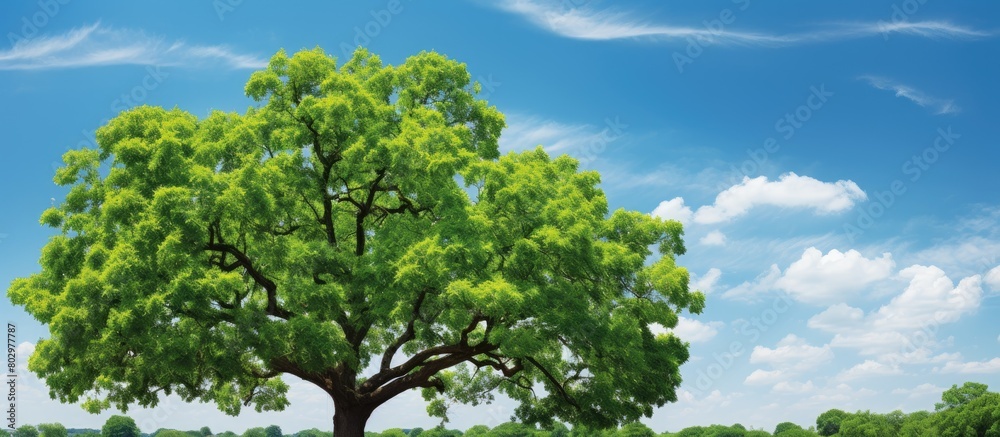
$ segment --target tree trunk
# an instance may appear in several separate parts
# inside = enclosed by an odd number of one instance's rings
[[[349,405],[339,404],[335,402],[335,410],[333,418],[333,437],[363,437],[366,423],[374,409],[365,406]]]

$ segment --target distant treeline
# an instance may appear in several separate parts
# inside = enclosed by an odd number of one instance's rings
[[[773,431],[747,428],[740,424],[700,426],[689,427],[674,433],[669,432],[657,433],[642,423],[629,423],[618,429],[594,430],[581,426],[570,428],[558,422],[542,428],[509,421],[492,428],[479,424],[464,431],[439,427],[428,429],[417,428],[409,429],[394,428],[378,432],[366,432],[365,437],[707,437],[787,437],[820,436],[851,437],[886,436],[916,437],[933,436],[955,436],[1000,437],[1000,393],[989,392],[986,384],[967,382],[961,386],[955,385],[942,393],[942,402],[936,404],[934,412],[922,411],[906,414],[898,410],[885,414],[862,411],[851,413],[836,409],[829,410],[817,416],[816,423],[805,427],[789,422],[779,423]],[[333,437],[332,432],[313,428],[292,434],[284,434],[279,426],[251,428],[240,434],[229,431],[215,434],[206,426],[198,430],[184,431],[162,428],[150,434],[140,433],[133,420],[124,416],[112,416],[101,430],[69,428],[57,423],[21,426],[12,433],[0,429],[0,437],[158,437]]]

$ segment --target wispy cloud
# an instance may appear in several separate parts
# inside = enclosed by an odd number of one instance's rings
[[[920,106],[928,108],[932,110],[937,114],[949,114],[958,113],[961,109],[951,100],[932,97],[921,91],[909,86],[894,81],[886,78],[874,76],[863,76],[859,79],[866,81],[872,86],[878,89],[894,92],[897,97],[902,97],[910,100]]]
[[[167,42],[163,37],[151,36],[142,31],[125,29],[113,29],[97,23],[71,30],[63,34],[38,37],[19,41],[10,50],[0,51],[0,70],[32,70],[72,68],[115,65],[150,65],[191,67],[217,65],[233,69],[245,69],[260,68],[266,65],[266,60],[253,55],[236,53],[227,47],[219,45],[209,46],[188,44],[182,41]]]
[[[504,10],[521,15],[540,27],[565,37],[581,39],[604,40],[640,37],[678,38],[699,37],[717,41],[721,43],[729,42],[744,43],[771,44],[787,43],[784,37],[762,34],[725,31],[716,32],[705,28],[645,24],[623,12],[599,11],[584,7],[564,9],[557,2],[540,0],[515,0],[507,2],[499,2],[496,6]]]
[[[547,152],[557,154],[566,153],[570,150],[583,144],[595,137],[598,133],[596,128],[583,124],[568,124],[545,119],[535,116],[511,113],[506,116],[507,125],[500,139],[500,148],[502,152],[513,151],[529,150],[539,145],[543,146]]]
[[[496,4],[499,9],[520,15],[536,25],[561,36],[578,39],[601,40],[647,37],[669,40],[683,40],[694,38],[703,44],[774,46],[782,46],[814,42],[822,42],[894,34],[951,39],[989,37],[992,33],[943,21],[897,22],[860,22],[832,23],[821,29],[797,33],[777,34],[764,32],[738,31],[726,28],[716,29],[700,26],[683,26],[651,23],[637,18],[632,13],[609,10],[596,10],[586,6],[566,8],[557,0],[514,0]]]

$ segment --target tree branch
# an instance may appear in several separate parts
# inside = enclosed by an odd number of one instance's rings
[[[231,255],[237,260],[236,265],[243,267],[249,276],[260,286],[264,288],[267,293],[267,297],[268,305],[266,310],[268,315],[275,316],[286,320],[292,316],[291,313],[278,305],[276,295],[277,285],[254,267],[251,259],[242,251],[235,246],[224,242],[220,234],[218,222],[209,226],[209,242],[203,249]]]
[[[391,361],[400,347],[411,340],[415,337],[415,324],[416,320],[419,316],[419,312],[422,304],[429,290],[425,288],[420,293],[417,298],[410,318],[404,331],[392,344],[388,346],[383,354],[380,367],[380,372],[388,370],[391,364]]]
[[[559,393],[566,401],[579,410],[581,408],[578,404],[565,390],[563,386],[548,370],[532,357],[523,357],[542,372],[542,373],[551,383],[555,387]]]

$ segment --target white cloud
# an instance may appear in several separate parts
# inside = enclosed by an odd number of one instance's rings
[[[937,386],[929,383],[923,383],[911,389],[907,389],[899,388],[892,391],[893,394],[903,394],[908,395],[909,398],[919,398],[931,395],[939,396],[946,388]]]
[[[762,385],[773,384],[786,379],[787,375],[781,370],[769,370],[757,369],[745,378],[744,383],[748,385]]]
[[[800,259],[792,263],[785,271],[783,276],[776,281],[775,286],[787,292],[798,301],[813,304],[828,304],[846,301],[850,298],[865,291],[865,287],[875,282],[889,278],[895,265],[890,253],[885,253],[879,258],[868,259],[856,250],[849,250],[845,253],[833,249],[825,255],[813,246],[804,251]]]
[[[694,343],[701,343],[709,341],[717,335],[719,330],[725,326],[724,322],[713,321],[705,323],[697,320],[687,318],[680,316],[676,327],[671,330],[674,334],[683,341]]]
[[[566,154],[578,160],[581,167],[596,168],[595,162],[600,155],[611,150],[612,145],[625,136],[627,125],[623,124],[617,119],[605,118],[603,125],[597,126],[589,124],[569,124],[542,118],[537,116],[509,112],[506,116],[506,124],[499,141],[499,148],[502,154],[512,151],[532,150],[541,145],[548,154],[555,156]],[[599,167],[615,167],[603,161]]]
[[[684,224],[689,223],[693,214],[691,209],[684,204],[684,199],[681,197],[676,197],[667,201],[662,201],[651,213],[654,217],[658,217],[667,220],[677,220]]]
[[[27,363],[28,359],[35,350],[35,344],[30,342],[25,341],[16,346],[17,361],[15,364],[17,368],[17,372],[20,374],[31,374],[27,368]]]
[[[769,181],[765,175],[754,178],[745,177],[741,183],[733,186],[718,194],[713,205],[702,206],[694,213],[694,222],[708,224],[726,222],[743,215],[756,206],[773,206],[789,208],[804,208],[811,209],[820,214],[828,214],[845,211],[854,206],[855,202],[867,199],[866,194],[851,180],[841,180],[831,183],[825,182],[806,176],[800,176],[794,173],[783,174],[777,181]]]
[[[739,285],[728,290],[722,294],[723,298],[735,300],[751,301],[755,299],[759,296],[770,292],[774,289],[776,281],[781,277],[781,271],[777,265],[772,265],[769,270],[762,273],[753,280],[744,282]]]
[[[701,291],[706,294],[711,293],[721,277],[721,270],[717,268],[710,268],[703,276],[697,277],[693,277],[689,285],[690,289]]]
[[[1000,266],[998,266],[988,271],[984,278],[984,282],[989,286],[992,291],[996,292],[1000,292]]]
[[[860,322],[864,317],[864,311],[844,304],[835,304],[818,314],[809,319],[808,324],[810,328],[818,329],[831,332],[840,330],[847,326],[851,326]]]
[[[858,398],[872,396],[878,393],[876,391],[866,388],[855,390],[846,383],[841,383],[834,387],[822,390],[817,394],[812,396],[806,400],[806,404],[814,404],[829,405],[833,404],[840,405],[842,409],[845,406],[851,406]]]
[[[977,275],[962,279],[956,287],[941,269],[933,266],[920,266],[914,265],[903,270],[898,274],[901,278],[910,280],[909,284],[902,294],[895,297],[886,305],[880,308],[873,319],[873,327],[879,328],[918,329],[930,323],[951,323],[957,321],[960,316],[971,312],[979,307],[982,295],[981,278]]]
[[[940,371],[942,373],[980,374],[993,373],[1000,373],[1000,357],[985,361],[979,361],[965,362],[965,363],[957,361],[948,362]]]
[[[804,383],[792,381],[783,381],[779,382],[773,386],[771,391],[774,393],[789,394],[797,394],[801,395],[813,392],[816,388],[810,379]]]
[[[933,353],[928,347],[919,347],[911,351],[899,353],[890,353],[879,356],[878,361],[883,363],[904,364],[915,364],[938,363],[962,360],[962,354],[958,352],[950,353],[944,353],[933,355]]]
[[[249,69],[260,68],[266,65],[266,60],[250,55],[237,53],[224,46],[189,45],[181,41],[167,42],[161,37],[150,36],[141,31],[105,27],[96,23],[89,26],[74,29],[64,34],[52,36],[43,36],[17,41],[10,50],[0,51],[0,70],[34,70],[116,65],[198,66],[206,64],[223,66],[235,69]]]
[[[857,348],[861,354],[891,356],[905,359],[905,354],[923,347],[931,347],[937,344],[933,334],[941,324],[953,323],[966,314],[973,312],[979,307],[982,293],[981,278],[977,275],[962,279],[957,286],[938,267],[914,265],[901,271],[899,277],[910,280],[905,290],[877,310],[866,314],[861,310],[844,304],[834,305],[808,320],[808,327],[834,333],[830,346]]]
[[[704,245],[713,246],[725,246],[726,242],[726,238],[725,234],[717,230],[715,230],[710,232],[700,239],[699,242]]]
[[[838,374],[837,379],[843,381],[869,377],[874,376],[884,376],[899,375],[903,373],[901,369],[896,365],[888,365],[872,360],[865,360],[864,362],[856,365],[849,369]]]
[[[697,412],[703,412],[714,409],[727,407],[732,404],[733,400],[742,397],[742,393],[734,392],[725,395],[719,390],[714,390],[700,399],[696,394],[688,390],[682,388],[677,391],[678,402],[678,406],[682,408],[681,414],[689,414]]]
[[[777,369],[802,371],[800,370],[812,369],[833,359],[834,355],[829,345],[818,347],[809,345],[805,340],[790,333],[778,342],[774,349],[756,345],[751,353],[749,362],[755,364],[768,364]]]
[[[815,389],[812,382],[798,383],[788,379],[810,370],[814,370],[821,365],[831,361],[835,357],[829,345],[819,347],[810,345],[803,339],[793,334],[789,334],[777,343],[774,349],[761,346],[756,346],[751,353],[749,362],[753,364],[768,364],[773,370],[756,369],[744,379],[744,385],[762,385],[773,384],[771,392],[790,394],[803,394],[811,392]]]
[[[784,38],[763,34],[725,31],[714,32],[708,28],[644,24],[624,13],[607,11],[596,11],[587,7],[563,8],[558,1],[532,0],[512,0],[495,4],[498,8],[521,15],[537,26],[559,35],[570,38],[592,40],[605,40],[640,37],[651,37],[669,39],[682,39],[695,37],[707,42],[773,44],[786,42]]]
[[[989,33],[941,21],[890,23],[880,21],[873,23],[844,23],[831,25],[824,29],[794,34],[779,35],[760,32],[735,31],[731,29],[711,29],[700,23],[694,26],[683,26],[660,24],[652,24],[637,18],[632,14],[607,10],[599,11],[586,7],[565,8],[559,0],[512,0],[496,3],[497,8],[521,15],[537,26],[564,37],[591,40],[606,40],[645,37],[667,40],[684,41],[690,38],[696,39],[704,44],[730,44],[764,46],[783,46],[811,42],[819,42],[884,35],[895,33],[932,38],[970,38],[987,37]]]
[[[861,79],[866,81],[872,86],[878,89],[894,92],[896,96],[905,98],[913,102],[922,107],[930,108],[937,114],[948,114],[960,112],[960,108],[951,100],[936,98],[932,97],[921,91],[909,86],[901,84],[890,79],[874,76],[862,76]]]
[[[890,277],[895,266],[891,254],[885,252],[881,257],[869,259],[854,249],[844,252],[832,250],[825,255],[813,246],[805,248],[800,258],[792,263],[784,272],[775,264],[752,281],[747,281],[723,294],[723,298],[750,301],[762,295],[778,290],[784,291],[797,301],[812,304],[822,304],[841,303],[863,292],[871,291],[871,287]]]
[[[566,124],[533,116],[513,113],[506,116],[507,125],[500,138],[500,150],[505,151],[530,150],[541,144],[549,153],[564,151],[594,135],[593,129],[586,125],[579,124],[575,125]]]

